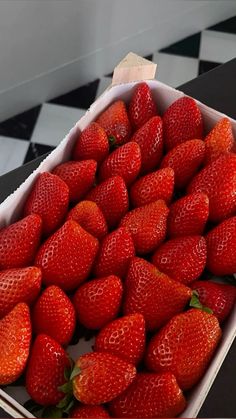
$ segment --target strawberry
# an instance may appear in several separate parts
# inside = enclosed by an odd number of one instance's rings
[[[191,297],[192,291],[184,285],[173,280],[166,275],[160,272],[150,263],[143,259],[135,257],[131,261],[127,277],[125,283],[125,296],[123,309],[125,314],[140,313],[144,316],[147,330],[156,330],[168,321],[172,317],[179,312],[183,311]]]
[[[174,170],[175,182],[175,186],[178,188],[184,188],[195,174],[200,166],[204,159],[205,153],[205,144],[202,140],[194,139],[185,142],[178,145],[166,154],[161,163],[161,168],[170,167]]]
[[[73,152],[73,160],[93,160],[97,161],[98,166],[106,158],[109,152],[109,145],[108,138],[104,129],[99,125],[95,122],[92,122],[88,127],[83,130],[76,142]]]
[[[209,214],[209,200],[206,194],[202,193],[194,193],[183,197],[176,201],[170,206],[170,210],[168,220],[168,235],[172,238],[180,236],[195,235],[201,235],[205,227]]]
[[[147,122],[132,135],[131,141],[137,142],[140,147],[142,164],[141,165],[141,173],[145,173],[150,172],[155,169],[158,165],[162,157],[163,153],[163,135],[162,120],[160,116],[155,116]]]
[[[121,221],[121,226],[127,228],[130,232],[132,236],[136,252],[140,254],[144,254],[152,251],[164,240],[166,233],[166,226],[168,213],[169,211],[164,201],[163,200],[159,200],[154,202],[135,209],[127,213]]]
[[[95,260],[94,271],[95,275],[99,277],[108,275],[113,274],[123,278],[126,274],[130,260],[135,254],[134,244],[130,232],[125,228],[119,228],[106,236],[102,241],[96,261]]]
[[[115,318],[119,311],[122,297],[123,289],[121,280],[116,275],[111,275],[106,277],[92,280],[82,285],[76,292],[74,296],[73,301],[79,322],[89,329],[100,329]]]
[[[31,350],[31,354],[26,373],[26,389],[32,399],[37,403],[44,406],[56,405],[64,397],[64,393],[57,388],[66,382],[64,375],[66,369],[70,367],[70,361],[64,349],[53,339],[47,335],[41,334],[36,339]]]
[[[109,409],[113,417],[122,418],[172,418],[177,416],[184,410],[186,403],[183,393],[178,384],[174,375],[169,373],[163,373],[159,374],[151,373],[139,373],[128,389],[109,404]]]
[[[172,196],[174,188],[174,172],[172,168],[168,168],[158,170],[140,178],[133,184],[130,190],[130,197],[133,207],[139,207],[148,204],[157,200],[162,199],[168,204],[170,203]]]
[[[207,307],[212,310],[213,314],[217,317],[219,322],[221,323],[227,318],[231,311],[234,305],[236,297],[236,287],[231,285],[223,284],[204,280],[206,281],[197,281],[191,284],[192,289],[196,291],[198,295],[199,300],[202,305]]]
[[[15,307],[15,305],[21,302],[25,302],[29,305],[35,300],[40,291],[42,274],[40,269],[35,267],[28,267],[26,268],[16,268],[5,270],[0,272],[0,319],[4,316],[11,310]]]
[[[124,181],[122,177],[118,176],[114,176],[104,181],[93,189],[90,192],[85,199],[95,202],[99,207],[104,215],[108,225],[108,227],[115,227],[119,222],[123,215],[127,212],[129,204],[128,195],[127,189]]]
[[[188,140],[198,138],[202,138],[203,134],[203,123],[201,113],[194,99],[187,97],[183,97],[178,99],[168,107],[163,116],[163,120],[164,138],[166,150],[168,151],[180,144]]]
[[[206,237],[207,249],[207,267],[209,271],[216,275],[222,276],[223,275],[228,275],[236,273],[236,260],[235,256],[236,242],[236,215],[224,221],[207,233]]]
[[[175,280],[187,284],[191,283],[199,277],[205,268],[207,255],[206,240],[202,237],[197,235],[195,236],[187,236],[170,239],[160,246],[154,254],[152,260],[153,264],[162,272],[168,275]]]
[[[73,408],[73,409],[70,414],[70,418],[108,418],[110,417],[108,413],[104,407],[99,405],[98,406],[84,405],[81,404]]]
[[[231,151],[234,143],[234,139],[230,120],[227,118],[221,118],[214,127],[208,134],[205,139],[206,150],[205,155],[205,162],[206,164],[210,163],[218,158],[221,154],[225,154]]]
[[[103,328],[96,337],[94,349],[97,352],[105,352],[110,353],[119,357],[130,363],[135,365],[139,363],[143,355],[145,347],[145,322],[142,314],[136,313],[119,318],[113,321]]]
[[[100,180],[104,180],[112,176],[116,175],[120,175],[124,180],[127,186],[131,184],[135,180],[139,173],[141,166],[141,151],[139,145],[135,142],[129,142],[120,147],[111,153],[102,164],[99,173]]]
[[[193,179],[188,187],[188,193],[199,192],[205,193],[209,199],[209,220],[215,222],[219,222],[226,218],[227,218],[234,214],[236,210],[236,196],[235,192],[236,188],[236,155],[231,153],[227,155],[223,155],[201,170]]]
[[[41,235],[42,227],[42,222],[41,218],[37,215],[33,214],[26,217],[0,230],[0,269],[15,268],[19,268],[24,267],[31,264],[34,258],[36,252],[39,245]]]
[[[98,240],[96,239],[83,229],[79,224],[72,220],[69,220],[58,230],[43,243],[36,256],[35,264],[42,269],[43,277],[43,281],[45,285],[58,285],[64,290],[71,290],[75,288],[88,277],[95,257],[98,249]]]
[[[159,372],[169,372],[174,374],[181,389],[185,390],[189,389],[197,383],[204,373],[208,364],[212,357],[221,337],[221,330],[217,318],[213,315],[198,309],[192,309],[188,311],[177,315],[171,319],[167,325],[162,328],[160,332],[155,335],[151,340],[147,349],[146,358],[146,366],[152,371]]]
[[[77,202],[83,198],[89,191],[92,187],[95,181],[95,175],[97,167],[97,164],[95,160],[85,160],[83,161],[68,161],[59,165],[53,170],[53,174],[54,174],[61,178],[67,185],[69,189],[69,197],[70,201],[75,201]]]
[[[73,378],[73,391],[75,398],[85,404],[95,405],[108,402],[116,397],[124,391],[132,382],[136,375],[136,370],[133,365],[113,355],[106,353],[90,353],[80,356],[75,365],[79,368],[79,374]]]
[[[106,221],[104,216],[102,212],[96,203],[91,201],[82,201],[75,206],[75,207],[71,209],[67,216],[67,220],[73,220],[80,224],[80,226],[92,235],[100,240],[104,236],[106,235],[108,230]]]
[[[96,122],[104,129],[108,137],[112,137],[113,142],[117,145],[120,145],[128,141],[131,134],[131,126],[129,121],[127,112],[125,104],[122,100],[117,100],[101,113]]]
[[[129,116],[131,123],[135,129],[137,129],[144,125],[150,118],[154,117],[157,113],[157,107],[153,98],[151,90],[146,82],[142,82],[135,86],[131,99],[129,106]]]
[[[34,330],[36,334],[46,334],[54,339],[62,345],[68,345],[73,335],[75,328],[75,311],[72,303],[65,293],[58,287],[53,285],[46,288],[37,301],[34,307],[32,321]]]
[[[69,200],[69,189],[65,182],[57,176],[48,172],[40,174],[33,187],[26,201],[24,208],[24,214],[27,215],[34,213],[41,216],[43,223],[43,231],[44,235],[49,235],[60,226],[67,212]]]
[[[19,303],[2,319],[0,321],[0,385],[7,385],[17,380],[24,370],[28,357],[30,348],[31,336],[31,329],[30,314],[28,306],[24,303]]]

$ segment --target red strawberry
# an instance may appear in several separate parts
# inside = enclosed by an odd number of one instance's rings
[[[27,215],[34,213],[41,216],[43,223],[43,232],[46,236],[50,234],[60,226],[67,212],[69,199],[69,189],[65,182],[57,176],[47,172],[43,172],[37,179],[26,201],[24,209],[24,214]]]
[[[123,228],[119,228],[106,236],[102,241],[94,268],[95,275],[99,277],[111,274],[113,274],[123,278],[126,274],[130,260],[135,254],[134,244],[131,235],[127,229]]]
[[[96,122],[102,127],[103,127],[108,137],[113,137],[115,144],[118,145],[125,143],[129,139],[131,132],[131,128],[126,109],[125,103],[121,100],[117,100],[109,106],[106,110],[101,113]]]
[[[131,122],[135,129],[137,129],[144,125],[150,118],[154,117],[157,113],[157,107],[153,98],[151,90],[146,82],[142,82],[135,86],[129,106],[129,117]]]
[[[46,240],[40,248],[36,257],[35,264],[42,269],[43,275],[43,280],[46,285],[57,285],[66,290],[71,290],[75,288],[88,277],[90,271],[98,249],[98,241],[88,233],[77,223],[69,219],[62,227]]]
[[[103,213],[106,219],[107,223],[110,228],[116,226],[119,222],[123,215],[127,212],[129,204],[128,198],[128,194],[126,186],[124,181],[122,177],[118,176],[114,176],[104,181],[93,189],[90,192],[85,199],[95,202],[99,206]]]
[[[53,170],[53,174],[59,176],[67,185],[69,189],[69,197],[70,201],[78,201],[82,199],[85,195],[92,187],[95,181],[95,175],[97,167],[97,164],[95,160],[86,160],[78,162],[72,161],[68,161],[59,165]]]
[[[33,312],[33,327],[36,334],[46,334],[54,339],[62,345],[67,345],[70,341],[73,335],[75,328],[75,310],[70,300],[64,292],[58,286],[51,286],[46,288],[35,304]]]
[[[118,356],[126,361],[135,365],[139,363],[143,355],[145,347],[145,323],[144,318],[141,314],[137,313],[119,318],[110,323],[102,329],[96,337],[94,349],[97,352],[106,352]]]
[[[173,280],[166,275],[160,272],[150,263],[143,259],[135,257],[131,261],[125,285],[124,314],[140,313],[144,316],[147,330],[153,330],[157,329],[167,322],[172,317],[179,312],[183,311],[191,297],[192,291],[184,285]]]
[[[203,134],[203,123],[201,113],[194,99],[187,97],[183,97],[178,99],[168,107],[164,114],[163,119],[163,124],[165,144],[166,150],[170,150],[180,144],[188,140],[196,138],[202,138]]]
[[[109,404],[109,408],[113,417],[122,418],[172,418],[177,416],[184,410],[186,403],[184,396],[178,384],[174,375],[169,373],[156,374],[154,373],[139,373],[128,389]]]
[[[227,155],[223,155],[200,171],[193,179],[188,187],[188,193],[199,192],[205,193],[209,199],[209,220],[216,222],[222,221],[224,219],[229,217],[235,213],[236,209],[236,196],[235,192],[236,188],[236,154],[229,154]]]
[[[73,391],[75,398],[82,402],[82,403],[94,405],[105,403],[113,399],[124,391],[132,382],[136,375],[136,370],[134,366],[116,356],[106,353],[98,353],[89,353],[80,357],[76,362],[76,366],[79,368],[80,372],[73,380]]]
[[[75,145],[73,152],[73,160],[95,160],[99,164],[106,158],[109,152],[109,144],[107,136],[105,131],[100,125],[93,121],[81,134],[78,139]]]
[[[129,142],[120,147],[111,153],[106,159],[101,166],[99,174],[101,180],[104,180],[112,176],[116,175],[120,175],[124,180],[127,186],[131,184],[135,180],[139,173],[141,166],[141,151],[139,145],[135,142]]]
[[[36,252],[39,245],[41,234],[42,226],[42,222],[41,218],[37,215],[30,215],[14,223],[7,227],[0,230],[0,268],[2,269],[22,267],[30,265],[34,258]]]
[[[80,224],[80,226],[90,233],[92,235],[100,240],[104,236],[106,235],[108,230],[106,221],[102,212],[96,203],[91,201],[82,201],[75,206],[75,207],[71,209],[67,217],[67,220],[73,220]]]
[[[130,140],[137,142],[140,147],[141,151],[141,157],[142,161],[141,168],[141,172],[144,173],[150,172],[155,169],[158,165],[162,157],[163,153],[163,135],[162,120],[158,115],[152,118],[136,131]]]
[[[231,151],[234,143],[234,139],[230,120],[227,118],[221,118],[218,122],[214,127],[208,134],[205,139],[206,150],[205,155],[205,162],[206,164],[210,163],[218,158],[221,154],[225,154]]]
[[[55,405],[64,397],[64,393],[59,390],[58,387],[63,385],[66,381],[64,374],[65,370],[70,367],[70,361],[64,349],[53,339],[46,335],[42,334],[37,336],[32,348],[26,374],[26,389],[32,399],[37,403],[44,406]]]
[[[202,193],[193,193],[182,198],[178,200],[171,205],[168,220],[168,235],[172,238],[180,236],[195,235],[201,235],[205,227],[209,214],[209,200],[206,194]]]
[[[108,413],[103,406],[97,405],[99,406],[83,405],[79,405],[75,407],[74,407],[70,414],[70,418],[106,418],[110,417]]]
[[[148,253],[152,251],[164,240],[166,233],[166,226],[168,213],[169,211],[164,201],[163,200],[159,200],[154,202],[135,209],[127,213],[121,221],[121,226],[127,228],[130,232],[132,236],[136,252],[140,254]]]
[[[195,174],[200,166],[204,159],[205,153],[205,144],[202,140],[194,139],[180,144],[174,148],[169,151],[163,159],[161,164],[161,168],[170,167],[174,170],[175,182],[175,186],[178,188],[184,188]]]
[[[177,315],[171,319],[167,325],[162,328],[160,332],[153,337],[147,349],[146,360],[147,367],[151,370],[157,372],[169,372],[175,375],[178,383],[183,390],[187,390],[197,383],[204,373],[208,364],[212,357],[218,343],[221,337],[221,330],[217,318],[213,315],[198,309],[192,309],[188,311]]]
[[[190,285],[193,289],[197,292],[199,300],[202,305],[207,307],[213,311],[213,313],[218,319],[220,323],[223,322],[230,313],[234,305],[236,297],[236,287],[230,285],[217,283],[204,280],[206,281],[197,281]]]
[[[157,200],[162,199],[168,204],[171,200],[174,188],[174,172],[172,168],[168,168],[158,170],[140,178],[133,184],[130,190],[130,196],[133,207],[139,207],[148,204]]]
[[[216,275],[228,275],[236,273],[236,260],[235,256],[236,242],[236,215],[224,221],[214,228],[206,235],[207,251],[207,267],[209,271]]]
[[[119,312],[123,290],[122,283],[118,277],[114,275],[111,275],[106,277],[92,280],[82,285],[75,293],[73,301],[79,322],[89,329],[100,329],[115,318]]]
[[[21,302],[24,302],[30,305],[36,298],[40,291],[41,285],[41,280],[42,274],[40,269],[35,267],[28,267],[26,268],[11,269],[5,270],[0,272],[0,319],[4,316],[11,310],[15,307],[15,305]]]
[[[207,252],[205,237],[197,236],[192,236],[178,237],[170,240],[161,245],[154,254],[152,260],[153,264],[162,272],[168,275],[175,280],[183,283],[188,284],[195,280],[200,276],[204,269],[206,264]]]

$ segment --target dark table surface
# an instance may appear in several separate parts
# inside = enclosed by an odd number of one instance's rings
[[[179,87],[185,93],[201,101],[209,106],[222,112],[235,119],[236,119],[236,84],[235,80],[236,72],[236,59],[235,59]],[[198,416],[204,418],[220,417],[223,418],[236,417],[236,340],[235,340],[226,358],[202,407]],[[11,172],[0,177],[0,203],[23,182],[28,176],[39,164],[45,156],[37,159]],[[0,417],[10,417],[0,409]]]

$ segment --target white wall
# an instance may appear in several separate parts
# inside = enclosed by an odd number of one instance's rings
[[[233,15],[236,11],[236,0],[212,0],[206,1],[172,0],[0,0],[0,120],[11,115],[93,79],[112,70],[115,64],[130,50],[142,54],[146,54],[165,46],[208,26]]]

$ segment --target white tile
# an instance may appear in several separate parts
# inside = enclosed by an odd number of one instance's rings
[[[221,63],[223,63],[236,57],[236,35],[222,32],[206,30],[203,31],[201,36],[200,55],[201,60],[211,61]]]
[[[86,110],[69,107],[62,106],[53,104],[45,103],[42,107],[36,124],[31,138],[31,141],[36,143],[49,145],[53,146],[57,146],[64,137],[74,125],[84,114]]]
[[[16,139],[8,137],[0,136],[0,175],[8,172],[23,164],[23,162],[29,146],[29,141],[19,140],[21,139]]]
[[[157,69],[156,76],[158,80],[171,86],[176,87],[198,76],[198,59],[192,58],[171,54],[161,53],[155,52],[153,56],[153,62],[157,63]]]
[[[112,78],[108,77],[102,77],[99,82],[98,89],[97,88],[96,98],[98,98],[107,88],[111,83],[112,82]]]

